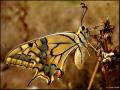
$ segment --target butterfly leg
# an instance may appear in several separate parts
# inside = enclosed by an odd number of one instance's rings
[[[90,57],[90,53],[87,47],[86,48],[87,52]]]
[[[91,48],[95,50],[94,51],[98,53],[98,51],[92,44],[88,42],[88,46],[89,44]]]
[[[90,56],[89,50],[88,49],[86,45],[84,46],[89,56]]]

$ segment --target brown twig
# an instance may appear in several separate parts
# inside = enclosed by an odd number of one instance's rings
[[[89,83],[88,89],[91,89],[92,84],[95,78],[96,73],[100,64],[100,62],[98,60],[97,62],[93,72],[91,79]]]

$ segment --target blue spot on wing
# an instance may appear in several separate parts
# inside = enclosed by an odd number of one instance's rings
[[[47,44],[47,39],[46,38],[42,38],[41,40],[42,44]]]
[[[44,51],[48,50],[47,39],[45,38],[43,38],[41,39],[43,50]]]
[[[40,61],[39,63],[41,63],[45,64],[46,63],[46,59],[44,59],[48,56],[47,55],[46,51],[48,50],[47,39],[45,38],[41,38],[40,40],[42,44],[39,48],[40,50],[39,56],[41,60]]]

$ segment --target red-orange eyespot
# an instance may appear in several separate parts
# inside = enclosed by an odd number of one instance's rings
[[[62,76],[62,71],[60,70],[56,70],[55,76],[58,78],[61,78]]]

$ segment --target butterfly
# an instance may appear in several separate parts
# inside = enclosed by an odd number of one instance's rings
[[[91,45],[88,41],[89,33],[90,33],[88,29],[84,26],[82,25],[83,17],[84,17],[87,10],[87,5],[86,7],[84,3],[82,3],[83,12],[84,12],[81,19],[81,25],[78,30],[77,32],[65,32],[57,33],[45,36],[44,37],[35,39],[24,43],[16,47],[8,53],[5,59],[5,63],[8,64],[16,65],[20,66],[24,66],[24,67],[36,70],[36,72],[34,76],[30,81],[28,84],[29,85],[33,80],[38,78],[40,77],[46,81],[49,85],[54,79],[54,76],[58,77],[56,78],[61,78],[64,73],[64,68],[66,60],[66,59],[70,53],[74,50],[76,50],[75,53],[75,60],[74,60],[77,67],[79,68],[79,63],[81,63],[81,65],[84,61],[83,56],[84,58],[84,50],[86,50],[88,51],[87,47],[89,46],[87,45]]]

